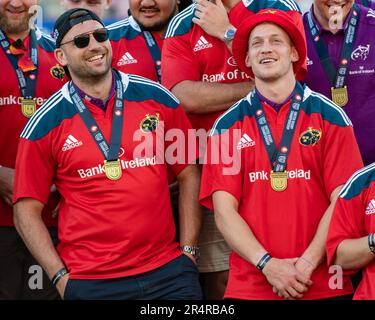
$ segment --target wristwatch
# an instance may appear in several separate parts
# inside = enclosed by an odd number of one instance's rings
[[[371,234],[369,234],[368,237],[368,243],[370,250],[374,255],[375,253],[375,234],[373,233]]]
[[[224,35],[224,40],[225,42],[229,42],[233,40],[234,37],[237,30],[235,27],[231,26],[226,30],[226,31]]]
[[[194,258],[198,258],[199,256],[199,248],[200,247],[187,245],[183,245],[179,247],[181,251],[187,253],[191,254]]]

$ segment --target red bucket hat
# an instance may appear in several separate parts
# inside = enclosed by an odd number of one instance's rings
[[[258,25],[265,22],[274,23],[283,29],[290,37],[299,55],[299,60],[294,63],[293,67],[297,80],[303,80],[307,73],[307,63],[306,65],[307,51],[305,33],[301,14],[296,11],[284,11],[276,9],[268,9],[264,9],[244,20],[237,29],[235,36],[233,40],[232,49],[233,55],[240,69],[248,74],[251,78],[255,78],[251,68],[248,68],[245,63],[248,50],[248,41],[252,30]]]

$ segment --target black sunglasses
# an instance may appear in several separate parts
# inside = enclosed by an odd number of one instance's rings
[[[60,44],[60,46],[64,45],[71,42],[74,42],[74,45],[78,48],[84,48],[88,46],[90,42],[90,34],[92,34],[95,40],[100,43],[104,42],[108,40],[108,30],[105,28],[101,28],[93,31],[75,36],[72,40]]]

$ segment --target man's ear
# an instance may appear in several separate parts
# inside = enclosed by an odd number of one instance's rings
[[[112,4],[112,0],[107,0],[107,4],[106,4],[105,8],[107,11]]]
[[[291,59],[292,63],[299,61],[299,54],[297,50],[294,46],[292,46],[291,55]]]
[[[246,67],[251,68],[251,64],[249,56],[249,54],[247,51],[246,60],[245,58],[245,63]]]
[[[67,66],[67,60],[64,52],[61,48],[57,48],[56,50],[55,48],[54,54],[56,59],[62,67],[63,66]]]

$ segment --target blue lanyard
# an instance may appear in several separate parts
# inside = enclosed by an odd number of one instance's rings
[[[110,161],[117,160],[119,154],[122,136],[124,103],[123,98],[123,84],[120,76],[115,70],[114,74],[116,85],[116,99],[113,112],[111,136],[110,145],[108,145],[100,128],[97,124],[91,113],[88,109],[72,82],[69,83],[69,92],[74,105],[84,123],[103,155],[105,159]]]
[[[7,37],[1,29],[0,31],[0,43],[3,50],[14,70],[18,79],[19,87],[21,91],[22,97],[28,99],[32,99],[35,97],[37,80],[38,72],[38,57],[37,40],[35,30],[30,30],[30,57],[37,69],[29,72],[29,76],[25,77],[24,73],[18,66],[18,61],[19,57],[10,53],[10,43]]]
[[[366,7],[369,7],[369,1],[367,0],[361,0],[361,4]]]
[[[161,52],[158,46],[156,41],[153,36],[151,32],[147,31],[142,31],[145,40],[153,60],[154,64],[155,71],[158,79],[158,82],[161,83]]]
[[[251,103],[255,108],[256,122],[270,161],[271,167],[274,172],[284,172],[287,166],[287,162],[291,147],[291,143],[293,138],[300,111],[303,98],[304,90],[301,84],[297,82],[296,87],[294,90],[293,97],[289,110],[286,123],[285,123],[281,140],[279,150],[276,149],[275,141],[261,102],[257,92],[253,95]]]
[[[311,9],[307,16],[308,18],[309,27],[313,42],[323,67],[331,83],[332,87],[337,88],[342,88],[345,86],[351,58],[351,56],[354,46],[355,39],[359,23],[359,17],[360,13],[358,5],[354,4],[349,20],[349,24],[345,32],[345,39],[342,50],[339,68],[337,71],[328,52],[328,51],[321,36],[318,28],[313,21]]]

